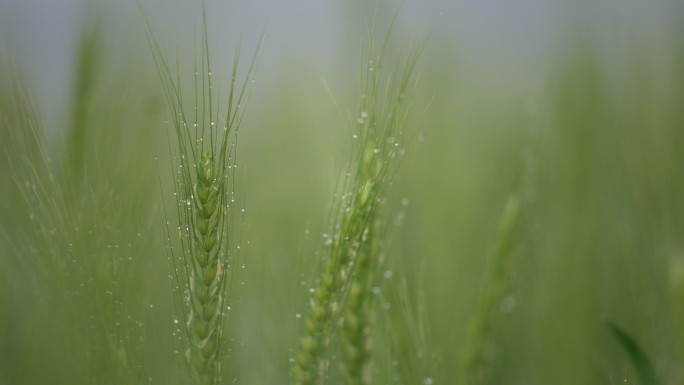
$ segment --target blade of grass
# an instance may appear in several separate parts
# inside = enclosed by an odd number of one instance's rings
[[[643,385],[660,385],[662,384],[648,356],[634,338],[622,328],[612,321],[606,321],[606,326],[611,333],[629,357],[640,380]]]

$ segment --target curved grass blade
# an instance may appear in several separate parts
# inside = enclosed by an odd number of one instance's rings
[[[642,384],[647,385],[662,385],[653,366],[647,355],[632,336],[612,321],[606,321],[606,325],[616,339],[628,355],[634,366],[636,372]]]

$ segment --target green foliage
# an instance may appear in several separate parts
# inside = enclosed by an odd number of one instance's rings
[[[42,372],[20,372],[21,365],[6,380],[11,383],[55,382],[116,384],[137,383],[146,377],[145,369],[136,364],[144,358],[143,350],[135,341],[143,336],[142,322],[146,288],[144,275],[148,265],[147,257],[157,247],[151,240],[151,217],[154,212],[148,191],[155,184],[150,182],[152,157],[131,143],[155,141],[155,131],[143,131],[154,113],[132,109],[137,100],[128,99],[115,106],[110,106],[111,99],[122,95],[121,90],[109,85],[106,102],[101,104],[102,88],[90,86],[86,93],[80,86],[75,96],[79,116],[68,127],[64,141],[57,139],[58,146],[50,145],[46,131],[18,71],[10,70],[9,109],[3,109],[3,129],[7,134],[3,150],[9,190],[7,197],[12,203],[3,211],[4,218],[14,218],[13,226],[3,221],[3,251],[14,274],[7,277],[8,291],[17,297],[11,299],[21,305],[18,313],[32,321],[26,325],[11,324],[8,333],[14,335],[19,345],[34,344],[41,340],[45,348],[35,359],[59,363]],[[96,64],[98,39],[93,31],[77,55],[83,59],[80,69],[94,77],[101,76],[103,69]],[[130,107],[128,116],[117,116],[104,122],[99,117],[111,114],[112,107]],[[35,332],[35,339],[25,334],[24,327]],[[132,179],[128,175],[134,165],[138,173]],[[120,152],[129,153],[125,161],[120,161]],[[117,130],[117,140],[112,140],[111,130]],[[132,180],[137,182],[132,186],[127,184]]]

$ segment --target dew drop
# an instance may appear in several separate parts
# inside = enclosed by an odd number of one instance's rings
[[[501,300],[500,305],[500,312],[503,313],[511,313],[517,306],[517,301],[515,296],[513,295],[509,295],[507,296]]]

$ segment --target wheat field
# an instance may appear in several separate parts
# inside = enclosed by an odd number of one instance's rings
[[[488,4],[403,1],[316,4],[236,1],[141,1],[52,4],[0,3],[0,385],[47,384],[436,384],[608,384],[675,385],[684,382],[684,70],[683,7],[661,0],[639,7],[636,1],[574,4],[518,2]],[[57,34],[59,22],[76,32]]]

